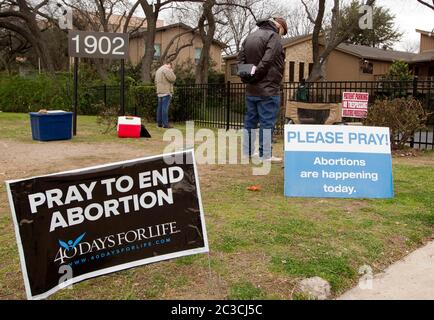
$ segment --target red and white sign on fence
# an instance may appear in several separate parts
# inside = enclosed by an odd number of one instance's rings
[[[342,117],[362,118],[366,118],[368,110],[369,93],[359,92],[343,92],[342,107]]]

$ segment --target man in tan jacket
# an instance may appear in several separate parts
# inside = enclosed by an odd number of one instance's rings
[[[173,85],[176,81],[176,77],[173,71],[171,62],[163,64],[156,72],[155,79],[156,89],[158,97],[157,118],[157,123],[158,127],[171,128],[168,121],[168,111],[170,103],[171,98],[174,92]]]

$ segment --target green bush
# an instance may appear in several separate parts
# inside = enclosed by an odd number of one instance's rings
[[[146,86],[133,86],[129,88],[129,99],[128,114],[133,114],[136,110],[138,115],[152,122],[155,121],[158,102],[156,90],[155,86],[148,85]],[[169,120],[171,121],[178,122],[187,120],[188,110],[184,106],[184,102],[180,96],[179,90],[175,86],[175,91],[170,103],[169,112]]]
[[[37,111],[41,109],[72,111],[73,86],[72,77],[69,73],[59,73],[54,76],[44,75],[45,74],[28,77],[0,75],[0,111],[9,112],[20,112],[24,113],[28,112]],[[80,75],[78,93],[78,114],[85,115],[95,115],[99,113],[104,103],[104,85],[100,79],[96,80],[91,78],[87,70],[84,66],[80,71]],[[119,89],[117,84],[114,86],[108,86],[106,92],[106,100],[108,106],[119,105]]]
[[[129,88],[130,103],[128,111],[131,115],[136,109],[139,116],[143,117],[149,121],[155,121],[156,117],[157,97],[155,86],[133,86]]]
[[[394,61],[386,75],[386,79],[392,80],[409,81],[413,79],[413,76],[410,71],[409,66],[405,61],[397,60],[395,61]]]
[[[394,149],[402,149],[408,141],[414,134],[415,131],[426,128],[425,127],[428,115],[419,101],[411,97],[412,98],[398,98],[391,100],[377,100],[368,110],[368,115],[364,122],[365,125],[387,127],[390,129],[391,142]],[[398,142],[394,141],[398,134],[401,134],[401,138]]]
[[[68,90],[67,78],[64,76],[58,76],[54,78],[44,75],[39,75],[29,78],[23,78],[19,76],[6,76],[2,75],[0,78],[0,110],[6,112],[26,112],[37,111],[41,109],[56,109],[71,110],[70,96]]]

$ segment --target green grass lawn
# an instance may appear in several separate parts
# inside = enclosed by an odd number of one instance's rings
[[[273,165],[271,172],[268,176],[252,176],[250,165],[199,165],[201,188],[210,247],[210,254],[191,256],[141,267],[85,281],[74,285],[73,290],[63,290],[53,295],[52,299],[199,299],[203,298],[232,299],[294,299],[302,297],[294,291],[296,284],[305,277],[319,276],[329,281],[335,296],[356,285],[359,278],[358,269],[366,263],[377,273],[432,238],[434,221],[434,152],[423,152],[416,158],[393,158],[393,170],[395,198],[383,200],[365,199],[322,199],[284,198],[283,193],[283,171],[280,165]],[[0,298],[7,299],[24,298],[24,290],[15,238],[3,181],[5,176],[0,176]],[[70,144],[126,144],[132,148],[140,147],[140,142],[135,140],[118,140],[114,132],[103,136],[94,117],[79,117],[78,136],[71,140]],[[35,144],[31,139],[28,115],[0,113],[0,149],[2,141]],[[148,142],[149,149],[156,153],[161,152],[166,144],[162,142],[163,131],[150,124],[149,129],[154,137]],[[261,186],[261,191],[255,192],[248,191],[247,187],[254,184]],[[7,172],[8,164],[3,162],[0,154],[1,172]],[[282,150],[282,142],[278,141],[275,150]]]

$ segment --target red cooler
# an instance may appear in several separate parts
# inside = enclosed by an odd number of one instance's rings
[[[141,117],[123,116],[122,117],[118,117],[118,123],[117,127],[118,137],[123,138],[140,138],[141,126]]]

